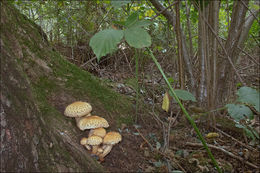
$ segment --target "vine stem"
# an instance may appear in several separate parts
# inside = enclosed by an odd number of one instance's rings
[[[152,52],[149,48],[146,48],[148,52],[149,52],[152,59],[156,65],[163,77],[166,83],[170,90],[170,91],[179,105],[181,109],[190,123],[194,129],[203,145],[212,161],[218,172],[220,173],[222,172],[218,165],[218,164],[214,157],[205,140],[199,130],[195,123],[179,99],[169,82],[160,65],[157,60],[154,56]]]

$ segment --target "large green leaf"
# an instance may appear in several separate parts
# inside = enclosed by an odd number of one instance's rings
[[[236,121],[239,121],[245,118],[245,116],[249,118],[250,119],[254,118],[253,117],[253,113],[252,112],[247,106],[238,104],[227,104],[226,107],[228,108],[228,112],[231,117]]]
[[[99,61],[101,57],[113,52],[113,51],[117,49],[117,45],[121,40],[123,37],[123,31],[121,30],[110,29],[106,29],[95,34],[91,39],[89,43],[90,46],[94,52],[97,57],[98,61]]]
[[[134,27],[146,27],[150,25],[151,23],[152,25],[152,22],[148,20],[141,20],[136,22],[131,26]]]
[[[190,100],[196,102],[196,99],[193,95],[193,94],[185,90],[177,89],[175,90],[174,90],[177,96],[182,100],[186,101]],[[172,93],[170,91],[170,95],[173,97]]]
[[[125,22],[125,26],[128,28],[129,28],[133,25],[138,21],[139,14],[140,13],[136,12],[134,13],[133,13],[129,16]]]
[[[131,2],[130,0],[112,0],[111,3],[111,5],[115,8],[120,8],[122,6],[127,4]]]
[[[253,105],[258,112],[260,112],[259,108],[260,104],[259,99],[260,101],[260,93],[256,90],[252,88],[248,87],[242,87],[238,90],[237,95],[239,96],[238,101],[242,102],[243,103],[247,103]]]
[[[148,47],[151,45],[151,38],[149,34],[144,29],[137,27],[133,27],[126,29],[124,32],[125,38],[128,44],[133,47],[135,48],[139,48]]]

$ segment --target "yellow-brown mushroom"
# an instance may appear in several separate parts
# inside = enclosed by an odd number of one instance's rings
[[[102,161],[103,161],[105,156],[110,153],[110,150],[111,152],[113,146],[118,143],[122,140],[122,135],[121,137],[120,133],[116,132],[108,132],[104,138],[103,141],[103,148],[102,146],[103,151],[102,153],[98,155],[101,162]]]

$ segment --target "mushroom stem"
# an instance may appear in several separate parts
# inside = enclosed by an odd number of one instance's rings
[[[96,154],[98,157],[104,150],[101,148],[103,147],[99,147]]]
[[[92,154],[96,154],[98,151],[99,146],[97,145],[93,145],[92,148]]]
[[[104,157],[108,154],[109,154],[112,149],[113,145],[105,145],[102,147],[104,151],[102,151],[104,152],[99,155],[100,160],[104,160]]]
[[[93,132],[94,134],[94,129],[91,129],[89,132],[88,137],[92,136]]]
[[[84,145],[87,150],[91,150],[91,147],[87,144]]]

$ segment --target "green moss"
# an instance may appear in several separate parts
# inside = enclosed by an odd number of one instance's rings
[[[104,86],[102,81],[96,78],[89,73],[80,69],[76,65],[72,64],[65,60],[59,55],[55,53],[53,53],[53,59],[52,57],[53,62],[51,63],[56,64],[54,69],[53,70],[57,77],[62,77],[60,78],[66,79],[65,86],[66,88],[71,90],[71,92],[75,94],[79,97],[84,96],[84,95],[89,96],[92,102],[96,102],[97,101],[102,103],[104,108],[108,111],[112,112],[115,111],[122,113],[128,113],[131,108],[129,100],[124,96],[120,94],[116,93],[110,89]]]
[[[129,115],[125,117],[120,116],[116,117],[116,124],[118,128],[122,126],[120,125],[123,124],[123,123],[127,125],[132,125],[134,123],[134,119],[133,116],[129,116]]]

